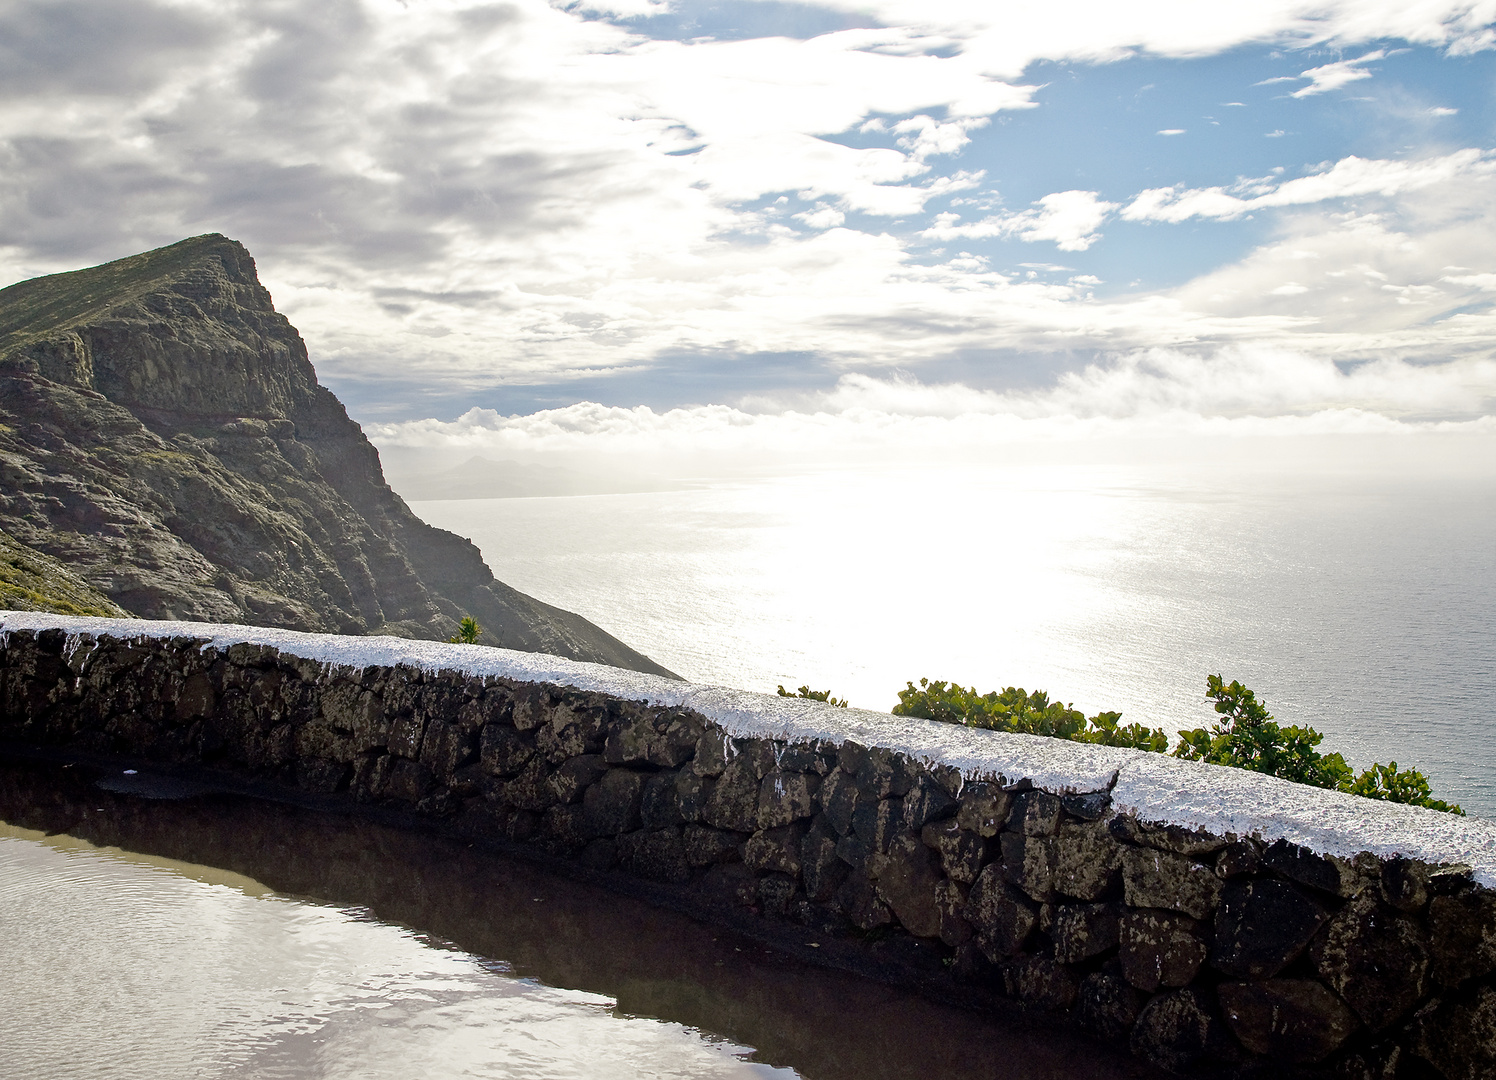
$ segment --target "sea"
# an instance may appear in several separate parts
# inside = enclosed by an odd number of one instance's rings
[[[1108,709],[1168,733],[1211,725],[1217,718],[1204,694],[1208,674],[1243,681],[1283,724],[1311,725],[1356,768],[1388,762],[1425,771],[1437,795],[1481,816],[1496,817],[1496,486],[1488,472],[1444,474],[1402,470],[1209,468],[1174,465],[1017,463],[934,468],[848,467],[694,483],[669,491],[569,497],[414,501],[411,507],[425,520],[474,540],[498,578],[546,602],[576,611],[688,680],[767,692],[809,686],[868,709],[887,710],[919,679],[952,681],[984,692],[1009,686],[1041,691],[1091,713]]]

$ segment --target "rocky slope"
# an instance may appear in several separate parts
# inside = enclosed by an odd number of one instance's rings
[[[82,271],[34,279],[0,290],[0,529],[33,552],[57,561],[111,602],[140,617],[247,623],[313,631],[446,638],[466,613],[485,626],[484,643],[669,675],[664,669],[579,616],[544,604],[494,579],[474,544],[419,520],[384,481],[377,452],[331,391],[319,385],[299,333],[274,308],[245,247],[216,233]]]

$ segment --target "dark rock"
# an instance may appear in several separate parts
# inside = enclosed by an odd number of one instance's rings
[[[1485,889],[1452,896],[1437,896],[1430,902],[1428,919],[1433,976],[1441,985],[1453,987],[1469,979],[1482,977],[1496,970],[1496,894]]]
[[[1353,1013],[1335,994],[1316,981],[1300,979],[1271,979],[1263,982],[1223,983],[1218,988],[1218,995],[1227,1024],[1247,1050],[1281,1061],[1296,1063],[1315,1063],[1323,1060],[1340,1047],[1359,1025]]]
[[[701,879],[699,887],[702,892],[730,904],[743,907],[755,907],[758,903],[758,877],[741,862],[724,864],[720,863],[710,866]]]
[[[1224,884],[1220,908],[1215,921],[1215,932],[1211,958],[1212,965],[1226,974],[1240,978],[1260,979],[1274,976],[1303,951],[1328,916],[1325,909],[1303,891],[1289,882],[1266,879],[1234,879]]]
[[[779,766],[788,771],[811,772],[823,778],[836,768],[837,756],[837,747],[833,743],[823,740],[812,742],[793,743],[786,745],[779,758]]]
[[[1268,846],[1263,855],[1263,861],[1266,866],[1301,884],[1343,897],[1353,896],[1360,886],[1359,876],[1348,861],[1335,856],[1321,855],[1281,839]]]
[[[426,737],[420,745],[420,762],[438,776],[449,776],[465,764],[477,757],[477,741],[470,731],[465,731],[457,725],[434,719],[426,725]]]
[[[848,864],[837,857],[837,838],[822,828],[812,827],[803,840],[801,848],[801,872],[806,896],[811,902],[821,903],[832,898],[846,877],[849,869]]]
[[[994,864],[984,869],[970,891],[964,913],[965,920],[976,930],[978,942],[984,954],[994,963],[1005,959],[1017,952],[1037,925],[1039,909],[1028,897],[1003,879],[1001,866]]]
[[[1379,877],[1379,884],[1382,897],[1392,907],[1404,912],[1419,912],[1427,905],[1429,897],[1429,869],[1425,864],[1401,857],[1395,857],[1382,864]]]
[[[1397,1080],[1404,1055],[1402,1047],[1396,1043],[1382,1043],[1349,1051],[1338,1062],[1334,1074],[1337,1080]]]
[[[974,882],[988,855],[989,842],[978,833],[964,829],[957,820],[948,819],[925,825],[921,833],[921,840],[938,854],[943,871],[951,880],[968,886]]]
[[[963,789],[956,818],[960,827],[985,838],[995,837],[1003,828],[1011,808],[1012,795],[993,784],[984,782],[968,783]]]
[[[641,799],[641,821],[644,828],[650,830],[673,827],[684,823],[677,786],[681,774],[666,771],[647,777]],[[695,783],[700,784],[702,779],[686,771],[685,775]]]
[[[1061,796],[1062,806],[1066,813],[1082,821],[1097,822],[1106,817],[1112,802],[1112,798],[1109,790],[1083,793],[1072,793]]]
[[[1434,1066],[1445,1080],[1487,1080],[1496,1075],[1496,988],[1485,984],[1461,1000],[1444,1002],[1421,1013],[1415,1025],[1413,1048],[1417,1055]]]
[[[795,822],[788,825],[758,831],[751,836],[744,849],[744,862],[752,869],[758,872],[775,871],[795,876],[801,872],[801,846],[807,831],[805,822]]]
[[[851,830],[853,815],[858,803],[859,793],[854,776],[838,769],[827,774],[817,792],[817,801],[827,821],[838,835],[845,835]]]
[[[683,831],[683,843],[687,865],[698,867],[741,860],[746,837],[738,833],[727,832],[698,825],[687,825]]]
[[[1063,811],[1061,801],[1056,797],[1045,792],[1035,790],[1022,793],[1014,797],[1006,825],[1008,830],[1032,837],[1049,837],[1057,832]]]
[[[583,808],[579,805],[552,806],[545,812],[541,820],[540,839],[543,845],[556,853],[574,855],[583,850],[592,838],[585,829]]]
[[[744,760],[750,769],[755,780],[760,780],[778,766],[777,756],[783,745],[769,739],[751,738],[734,740],[732,744],[735,757]]]
[[[921,772],[903,800],[904,826],[907,830],[917,833],[929,823],[950,817],[956,810],[958,802],[946,792],[928,772]]]
[[[578,861],[584,866],[597,870],[608,870],[617,863],[617,841],[607,838],[598,838],[587,843],[578,857]]]
[[[1186,989],[1156,997],[1145,1006],[1134,1025],[1130,1039],[1130,1047],[1135,1054],[1175,1073],[1188,1074],[1206,1070],[1239,1055],[1228,1031],[1199,993]]]
[[[691,768],[697,775],[705,777],[716,777],[721,775],[727,765],[730,742],[725,732],[715,728],[708,728],[698,739],[692,761]]]
[[[864,872],[853,869],[837,892],[836,901],[855,927],[865,931],[870,931],[893,922],[893,913],[878,896],[874,885]]]
[[[1185,856],[1163,851],[1125,848],[1121,858],[1124,893],[1127,905],[1137,908],[1163,908],[1178,911],[1200,920],[1212,918],[1222,884],[1211,868]]]
[[[641,807],[645,775],[623,768],[612,768],[597,782],[587,788],[583,797],[583,827],[589,837],[617,836],[638,830],[641,825]]]
[[[1109,972],[1095,972],[1082,979],[1078,988],[1076,1007],[1076,1018],[1082,1026],[1109,1041],[1121,1041],[1129,1034],[1147,998],[1122,978]]]
[[[303,790],[319,793],[332,793],[341,789],[354,771],[348,763],[321,758],[309,757],[299,759],[296,764],[297,786]],[[412,767],[411,772],[420,777],[425,786],[423,791],[416,784],[405,782],[406,773],[401,771],[401,782],[392,788],[388,780],[384,787],[384,794],[410,802],[414,802],[434,788],[434,782],[428,773],[411,763],[401,762]]]
[[[617,841],[617,859],[620,867],[632,875],[650,880],[674,883],[688,881],[691,875],[680,830],[675,828],[642,830],[620,836]]]
[[[763,914],[780,918],[786,917],[789,913],[791,904],[796,894],[796,882],[794,878],[782,873],[771,873],[759,879],[757,893],[760,907]]]
[[[948,796],[958,801],[963,792],[966,781],[961,769],[956,766],[938,763],[924,765],[928,773]]]
[[[864,767],[867,761],[868,749],[860,744],[847,739],[837,749],[837,763],[840,770],[855,777]]]
[[[1133,842],[1153,849],[1197,858],[1215,853],[1227,846],[1228,840],[1202,830],[1196,830],[1177,825],[1166,824],[1138,823]]]
[[[868,858],[875,852],[872,845],[854,832],[850,832],[838,840],[836,846],[836,854],[839,859],[848,866],[858,870],[864,869]]]
[[[1194,979],[1207,955],[1206,934],[1198,922],[1177,912],[1155,909],[1130,911],[1121,916],[1118,932],[1119,954],[1123,975],[1133,986],[1150,993],[1162,987],[1184,987]]]
[[[1381,905],[1370,892],[1354,899],[1330,920],[1326,933],[1315,939],[1310,951],[1320,977],[1345,1000],[1365,1024],[1375,1030],[1382,1029],[1413,1008],[1422,997],[1430,961],[1424,932],[1416,920]]]
[[[1054,955],[1057,962],[1074,964],[1102,954],[1116,947],[1119,940],[1119,907],[1112,904],[1079,904],[1056,906],[1053,923],[1048,932],[1054,944]]]
[[[729,762],[708,797],[700,818],[706,823],[715,827],[740,832],[754,832],[758,827],[758,799],[760,778],[755,772],[753,760],[747,755],[738,755]]]
[[[700,775],[692,767],[688,766],[680,770],[675,776],[674,788],[677,812],[683,822],[696,822],[701,820],[715,785],[715,780]]]
[[[893,798],[875,802],[865,797],[858,805],[853,815],[852,830],[857,836],[866,841],[874,853],[886,853],[893,839],[904,832],[902,800]]]
[[[542,754],[551,765],[558,765],[569,758],[585,754],[595,754],[602,750],[605,730],[601,717],[590,712],[579,713],[562,704],[551,710],[548,720],[537,729],[535,743],[537,753]],[[432,738],[428,731],[427,742]]]
[[[550,782],[550,774],[543,760],[534,756],[514,779],[499,785],[498,796],[501,801],[519,809],[540,812],[545,810],[556,803],[556,793]]]
[[[508,777],[517,775],[534,754],[533,741],[509,727],[491,724],[483,729],[481,740],[481,761],[484,768],[494,775]],[[405,754],[408,758],[414,754]]]
[[[1008,881],[1018,886],[1033,899],[1040,901],[1052,900],[1055,896],[1054,885],[1055,852],[1053,838],[1027,835],[1021,832],[1004,832],[1000,838],[1003,874]]]
[[[1446,864],[1432,868],[1429,872],[1429,891],[1431,896],[1450,895],[1463,891],[1470,886],[1473,876],[1473,868],[1466,864]]]
[[[914,780],[913,772],[908,761],[903,755],[881,747],[867,748],[865,760],[857,771],[858,786],[864,794],[876,799],[886,799],[890,797],[902,797],[909,792]]]
[[[694,757],[698,741],[704,733],[706,727],[699,720],[686,713],[668,713],[642,715],[615,728],[607,737],[604,755],[609,764],[647,764],[674,769]]]
[[[598,781],[608,770],[600,755],[582,755],[567,760],[552,772],[548,781],[554,796],[554,803],[567,804],[576,802],[590,785]]]
[[[391,725],[387,746],[390,753],[413,760],[419,758],[424,731],[424,717],[413,714],[397,716]],[[508,775],[513,775],[524,762],[520,761]],[[513,734],[512,729],[507,729]]]
[[[901,924],[915,937],[930,938],[939,936],[942,920],[935,889],[942,879],[934,863],[935,855],[910,833],[893,842],[888,854],[875,854],[869,857],[866,868],[880,898],[890,907]]]
[[[1256,873],[1262,868],[1262,855],[1260,846],[1254,841],[1247,840],[1230,843],[1217,854],[1215,869],[1216,875],[1224,880]]]
[[[1039,956],[1018,958],[1003,965],[1002,970],[1007,993],[1025,1002],[1047,1010],[1058,1011],[1070,1008],[1076,1000],[1079,988],[1079,980],[1075,973],[1050,959]]]
[[[757,807],[757,823],[760,828],[773,828],[811,817],[817,812],[816,794],[821,782],[820,777],[814,773],[790,772],[777,768],[768,772],[760,782]]]
[[[1122,848],[1102,822],[1091,823],[1064,821],[1053,843],[1054,857],[1052,883],[1057,893],[1083,900],[1099,900],[1113,893],[1119,883]]]
[[[943,943],[952,947],[960,946],[971,940],[975,932],[965,918],[968,895],[961,885],[948,880],[943,880],[936,883],[934,891],[935,902],[938,910],[940,923],[939,936]]]

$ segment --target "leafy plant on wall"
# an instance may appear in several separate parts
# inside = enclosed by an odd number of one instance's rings
[[[1280,726],[1252,691],[1236,680],[1226,684],[1220,675],[1207,676],[1207,698],[1224,719],[1211,727],[1179,731],[1180,740],[1172,752],[1175,757],[1261,772],[1287,780],[1387,801],[1422,806],[1463,816],[1462,808],[1433,797],[1426,775],[1414,769],[1400,770],[1395,761],[1387,765],[1374,764],[1357,776],[1340,753],[1320,753],[1323,734],[1309,726]],[[918,687],[908,683],[892,713],[979,728],[1068,739],[1072,741],[1161,752],[1170,750],[1164,730],[1136,724],[1122,725],[1120,712],[1102,712],[1089,718],[1071,706],[1050,700],[1046,692],[1012,687],[985,694],[951,683],[921,679]]]

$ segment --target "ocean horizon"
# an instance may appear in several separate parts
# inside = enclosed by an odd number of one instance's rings
[[[676,490],[620,494],[411,502],[419,517],[473,539],[498,578],[546,602],[576,611],[689,680],[763,691],[809,685],[866,708],[889,710],[909,681],[946,679],[984,692],[1015,684],[1094,713],[1108,708],[1169,734],[1215,722],[1204,692],[1207,674],[1239,679],[1255,690],[1282,724],[1312,725],[1359,770],[1375,761],[1425,770],[1437,795],[1481,816],[1496,817],[1496,738],[1489,721],[1489,689],[1496,671],[1496,498],[1486,478],[1353,472],[1231,473],[1177,466],[1022,465],[838,468],[767,477],[704,481]]]

